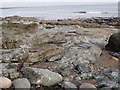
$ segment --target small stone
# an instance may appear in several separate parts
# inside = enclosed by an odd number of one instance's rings
[[[66,70],[61,70],[60,73],[63,77],[64,76],[70,75],[71,71],[68,69],[64,69]]]
[[[113,72],[112,71],[111,76],[115,78],[119,78],[119,72]]]
[[[0,88],[10,88],[12,84],[11,80],[5,77],[0,77]]]
[[[88,79],[87,73],[84,73],[79,76],[84,80]]]
[[[20,77],[20,73],[18,72],[14,73],[10,73],[10,77],[11,79],[15,79]]]
[[[80,72],[89,72],[90,71],[90,67],[86,64],[79,64],[76,66],[76,70],[78,70]]]
[[[84,83],[82,84],[81,84],[80,88],[91,88],[98,89],[93,85],[88,83]]]
[[[69,81],[69,78],[65,78],[64,81]]]
[[[73,89],[77,89],[77,87],[74,83],[68,82],[63,82],[62,87],[65,88]]]
[[[75,80],[80,86],[81,84],[81,77],[77,76],[76,78],[75,76]]]
[[[13,80],[13,85],[15,88],[16,89],[20,88],[24,89],[25,87],[25,90],[30,90],[31,85],[28,79],[24,78],[21,78]]]
[[[117,58],[112,56],[111,59],[114,61],[119,61],[119,59]]]

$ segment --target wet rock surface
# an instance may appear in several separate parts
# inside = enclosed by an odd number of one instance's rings
[[[35,18],[30,18],[24,17],[14,16],[12,17],[8,17],[2,18],[3,22],[0,27],[2,27],[1,32],[3,33],[0,37],[0,76],[3,77],[3,76],[10,79],[9,81],[14,82],[12,86],[13,88],[17,88],[21,87],[30,89],[31,88],[36,88],[46,90],[50,88],[54,89],[57,88],[66,89],[75,88],[79,89],[88,87],[89,88],[101,89],[108,88],[118,88],[119,82],[118,78],[119,78],[118,62],[120,57],[119,52],[119,40],[117,36],[119,36],[118,29],[116,29],[119,18],[112,18],[108,19],[108,18],[89,19],[81,20],[83,19],[73,20],[70,19],[66,20],[39,20]],[[9,88],[12,84],[10,82],[5,86]],[[108,47],[112,50],[110,51],[105,50],[106,47]],[[112,34],[116,32],[118,34]],[[115,45],[114,49],[112,45]],[[5,85],[7,84],[2,83]]]

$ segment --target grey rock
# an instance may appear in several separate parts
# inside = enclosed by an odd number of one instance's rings
[[[65,54],[61,60],[61,63],[71,63],[75,65],[82,64],[80,63],[84,64],[82,63],[86,64],[90,62],[94,62],[96,59],[96,58],[100,56],[102,51],[98,46],[91,44],[90,48],[89,49],[85,47],[83,46],[85,45],[80,44],[82,45],[78,47],[74,47],[68,50]]]
[[[0,63],[0,74],[1,76],[5,76],[8,77],[10,73],[11,74],[17,73],[17,71],[19,68],[20,67],[18,63],[9,63],[11,64],[7,63]]]
[[[60,73],[62,76],[68,76],[71,72],[71,70],[69,69],[64,69],[66,70],[61,70]]]
[[[114,79],[118,79],[119,77],[119,72],[112,72],[111,75]]]
[[[109,80],[104,80],[98,84],[98,87],[103,87],[114,88],[118,88],[119,84],[113,81]]]
[[[91,43],[99,45],[106,45],[107,43],[106,37],[94,37],[96,38],[92,38],[88,41]]]
[[[118,81],[119,75],[119,70],[115,69],[117,70],[104,69],[103,74],[113,81]]]
[[[59,74],[51,71],[47,69],[41,69],[37,68],[25,67],[26,68],[22,68],[22,70],[21,70],[23,74],[24,77],[28,78],[31,83],[34,84],[38,84],[46,86],[51,86],[56,84],[62,81],[62,76]]]
[[[34,47],[29,49],[29,54],[30,52],[29,59],[25,62],[30,63],[42,62],[49,61],[53,61],[58,60],[63,56],[64,52],[64,48],[60,47],[56,46],[58,45],[52,44],[44,44],[37,47]]]
[[[28,49],[26,48],[19,48],[15,50],[11,53],[9,53],[3,56],[2,59],[3,62],[8,62],[6,63],[13,62],[22,63],[26,61],[28,59],[29,55]]]
[[[68,89],[66,88],[71,89],[77,89],[77,87],[74,83],[68,82],[63,82],[62,87]]]
[[[76,70],[80,71],[78,72],[84,72],[82,73],[86,72],[90,72],[91,71],[91,67],[90,69],[89,65],[85,64],[79,64],[76,66]]]
[[[31,86],[31,85],[28,79],[26,78],[19,78],[14,80],[13,81],[13,85],[15,88],[15,90],[20,89],[21,88],[26,90],[30,90]]]

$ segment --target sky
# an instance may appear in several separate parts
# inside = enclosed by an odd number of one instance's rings
[[[0,0],[0,2],[119,2],[120,0]]]

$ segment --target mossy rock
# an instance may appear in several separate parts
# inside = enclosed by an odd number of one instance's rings
[[[110,36],[108,44],[106,45],[106,49],[114,52],[120,52],[120,33],[115,33]]]

